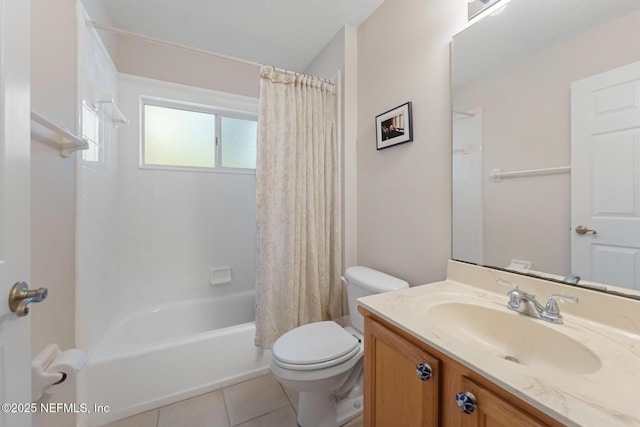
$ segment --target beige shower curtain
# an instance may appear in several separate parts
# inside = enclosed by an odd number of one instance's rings
[[[259,111],[256,178],[258,245],[256,289],[256,345],[269,349],[278,337],[289,330],[306,323],[337,318],[342,315],[341,270],[341,218],[339,172],[340,162],[336,123],[337,110],[335,85],[309,76],[294,75],[277,71],[270,67],[262,67]]]

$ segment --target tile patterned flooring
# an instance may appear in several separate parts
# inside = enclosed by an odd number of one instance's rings
[[[268,374],[239,384],[234,385],[125,419],[104,427],[296,427],[297,394],[282,387],[272,375]],[[360,416],[343,427],[362,427],[362,418]]]

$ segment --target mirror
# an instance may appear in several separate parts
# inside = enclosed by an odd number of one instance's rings
[[[640,278],[631,276],[640,274],[640,185],[640,76],[607,86],[602,84],[602,74],[640,61],[640,3],[636,0],[614,0],[587,2],[580,0],[500,0],[478,21],[455,36],[452,43],[452,125],[453,259],[571,282],[581,275],[580,284],[602,290],[606,287],[591,282],[604,283],[609,291],[637,297],[640,293]],[[606,118],[618,113],[638,120],[617,133],[626,135],[627,139],[614,147],[603,145],[599,134],[582,135],[590,127],[584,124],[583,110]],[[631,237],[632,241],[614,247],[606,240],[608,232],[599,221],[604,218],[623,219],[620,233]],[[593,145],[589,166],[591,175],[581,175],[585,162],[578,164],[576,152],[592,145],[575,145],[584,140]],[[592,193],[586,208],[581,208],[578,199],[586,191]],[[608,173],[609,181],[602,183],[595,178],[604,174]],[[575,232],[577,225],[583,225],[587,231],[582,235]],[[586,87],[595,79],[602,85],[595,89]],[[593,96],[578,103],[583,92]]]

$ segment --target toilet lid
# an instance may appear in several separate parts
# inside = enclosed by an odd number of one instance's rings
[[[286,333],[276,340],[272,349],[272,354],[278,361],[293,365],[303,365],[318,364],[343,357],[347,355],[351,356],[358,349],[359,343],[358,339],[349,333],[343,328],[333,321],[323,321],[300,326]]]

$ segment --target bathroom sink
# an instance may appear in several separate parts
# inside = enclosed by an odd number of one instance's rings
[[[438,332],[451,338],[461,341],[465,344],[477,347],[507,361],[534,368],[568,374],[587,374],[595,372],[601,368],[600,359],[581,343],[557,330],[563,327],[562,325],[545,324],[540,321],[517,313],[479,305],[455,302],[448,302],[438,304],[429,308],[427,313],[430,324],[437,328]]]

